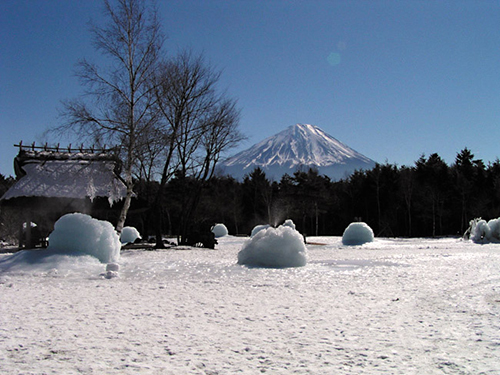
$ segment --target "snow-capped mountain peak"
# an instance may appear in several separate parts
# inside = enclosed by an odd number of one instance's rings
[[[237,178],[241,178],[257,167],[261,168],[272,178],[279,180],[284,173],[292,174],[299,168],[316,168],[320,173],[335,179],[344,177],[346,173],[351,173],[356,169],[365,169],[370,168],[375,164],[372,160],[357,152],[328,134],[318,127],[310,124],[296,124],[270,137],[235,155],[224,162],[222,166],[224,172]]]

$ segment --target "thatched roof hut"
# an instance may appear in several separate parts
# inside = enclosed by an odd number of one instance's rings
[[[43,147],[38,148],[33,146],[29,148],[19,145],[19,152],[14,161],[14,167],[17,181],[0,199],[2,206],[23,212],[22,213],[24,223],[36,222],[38,226],[42,236],[51,231],[56,220],[61,216],[69,212],[81,212],[104,218],[110,213],[110,209],[126,196],[126,187],[119,175],[120,169],[120,163],[116,156],[105,150],[69,150],[63,152],[58,149]],[[24,239],[20,239],[20,247],[26,241],[26,247],[32,247],[33,243],[29,238],[29,233],[24,233]],[[24,224],[25,232],[29,232],[31,225]]]

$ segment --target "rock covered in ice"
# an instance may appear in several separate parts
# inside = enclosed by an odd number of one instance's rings
[[[137,239],[141,239],[141,235],[137,229],[133,227],[128,226],[123,228],[121,233],[120,236],[120,240],[122,244],[130,243],[134,243]]]
[[[251,266],[280,268],[305,266],[307,262],[307,249],[304,243],[303,236],[297,231],[286,225],[282,225],[277,228],[270,227],[262,228],[248,240],[244,244],[238,255],[238,263]]]
[[[223,224],[222,223],[218,223],[211,228],[212,234],[213,232],[216,238],[223,237],[228,235],[228,231],[227,227]]]
[[[343,245],[361,245],[369,242],[373,242],[374,238],[373,230],[364,222],[355,222],[350,224],[345,230],[343,234],[342,241]]]
[[[93,256],[103,263],[115,262],[119,260],[121,244],[118,235],[111,223],[95,219],[87,215],[79,213],[73,213],[62,216],[55,224],[54,230],[49,236],[49,250],[77,255],[84,254]]]
[[[262,225],[258,225],[253,228],[250,236],[253,237],[259,232],[262,230],[266,229],[270,227],[272,227],[268,224],[264,224]]]

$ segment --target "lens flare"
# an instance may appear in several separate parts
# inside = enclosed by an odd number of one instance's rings
[[[341,62],[341,54],[336,52],[331,52],[327,58],[328,63],[332,66],[336,66],[340,64]]]

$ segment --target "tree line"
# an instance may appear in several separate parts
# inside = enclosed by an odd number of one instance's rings
[[[449,166],[436,152],[427,157],[423,155],[411,166],[398,166],[394,164],[376,164],[372,170],[357,170],[349,177],[335,182],[313,169],[295,171],[292,175],[285,174],[280,181],[271,181],[261,169],[256,168],[241,181],[228,176],[214,174],[202,183],[195,176],[176,173],[164,184],[157,178],[145,178],[139,174],[135,175],[133,189],[136,196],[126,223],[136,227],[145,237],[156,236],[157,231],[164,235],[176,235],[201,230],[206,232],[216,223],[224,223],[232,234],[249,234],[254,226],[260,224],[280,225],[285,219],[292,219],[301,233],[310,236],[317,235],[340,236],[349,223],[356,221],[364,221],[372,228],[376,236],[399,237],[423,237],[461,235],[467,230],[470,220],[479,217],[490,219],[500,217],[500,159],[486,165],[482,160],[476,159],[471,151],[466,148],[457,154],[454,162]],[[0,176],[0,192],[4,193],[14,182],[13,178]],[[16,233],[17,228],[9,228],[9,220],[2,214],[1,233]],[[191,210],[188,219],[186,213],[187,208]],[[158,199],[163,202],[157,206]]]
[[[341,235],[348,224],[354,221],[364,221],[372,228],[376,236],[401,237],[420,237],[462,235],[469,226],[469,221],[477,217],[488,219],[500,217],[500,160],[487,164],[475,158],[472,152],[467,148],[458,153],[453,164],[449,165],[436,153],[429,156],[422,156],[411,166],[398,166],[394,164],[376,164],[372,170],[357,170],[348,178],[333,182],[313,169],[298,170],[291,175],[284,175],[280,181],[271,181],[260,168],[256,168],[240,182],[229,176],[215,176],[208,180],[198,195],[199,205],[191,218],[191,225],[206,228],[216,223],[224,223],[232,234],[248,234],[255,225],[264,224],[278,225],[286,219],[292,219],[300,232],[306,235]],[[185,182],[175,176],[166,185],[162,195],[166,202],[162,229],[164,233],[176,234],[181,226],[184,201],[186,197]],[[157,189],[158,183],[137,180],[138,199],[144,202],[151,201],[151,192]],[[142,217],[130,217],[130,221],[148,231],[148,220],[156,220],[154,216],[145,213]]]

